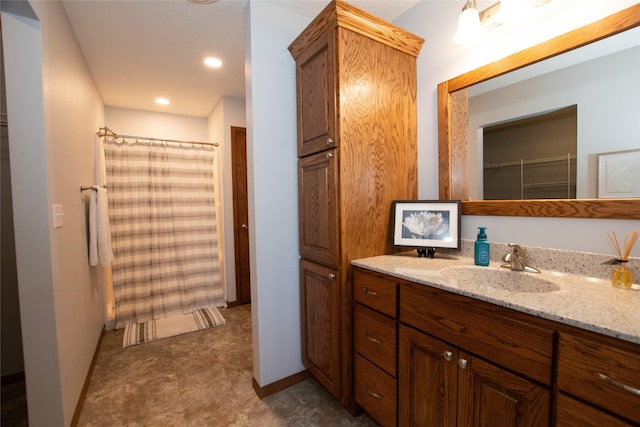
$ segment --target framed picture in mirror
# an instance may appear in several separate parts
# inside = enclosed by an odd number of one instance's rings
[[[640,197],[640,150],[628,150],[616,152],[598,154],[598,198],[635,198]]]

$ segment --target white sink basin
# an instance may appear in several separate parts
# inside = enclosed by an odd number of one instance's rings
[[[559,291],[561,287],[552,281],[541,277],[535,273],[530,273],[500,268],[473,266],[446,267],[440,271],[442,275],[462,286],[475,287],[486,289],[493,289],[511,292],[532,293],[546,293]]]

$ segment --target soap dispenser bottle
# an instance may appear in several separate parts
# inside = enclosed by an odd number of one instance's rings
[[[476,265],[483,266],[488,266],[490,261],[490,245],[487,240],[487,236],[485,232],[486,227],[479,227],[479,232],[477,236],[477,240],[475,241],[474,254],[474,261]]]

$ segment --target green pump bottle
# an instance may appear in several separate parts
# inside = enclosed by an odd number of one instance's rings
[[[490,245],[487,240],[487,236],[485,231],[487,227],[478,227],[479,231],[474,247],[474,261],[476,265],[483,266],[488,266],[490,261]]]

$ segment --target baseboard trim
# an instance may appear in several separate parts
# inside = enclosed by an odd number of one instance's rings
[[[78,425],[80,415],[86,396],[91,377],[94,369],[99,351],[105,332],[105,327],[103,326],[98,342],[95,349],[94,354],[87,373],[83,387],[78,400],[70,426],[75,427]]]
[[[260,399],[262,399],[303,381],[311,377],[310,373],[306,370],[303,371],[262,387],[260,387],[254,377],[252,380],[253,388],[256,393]]]

